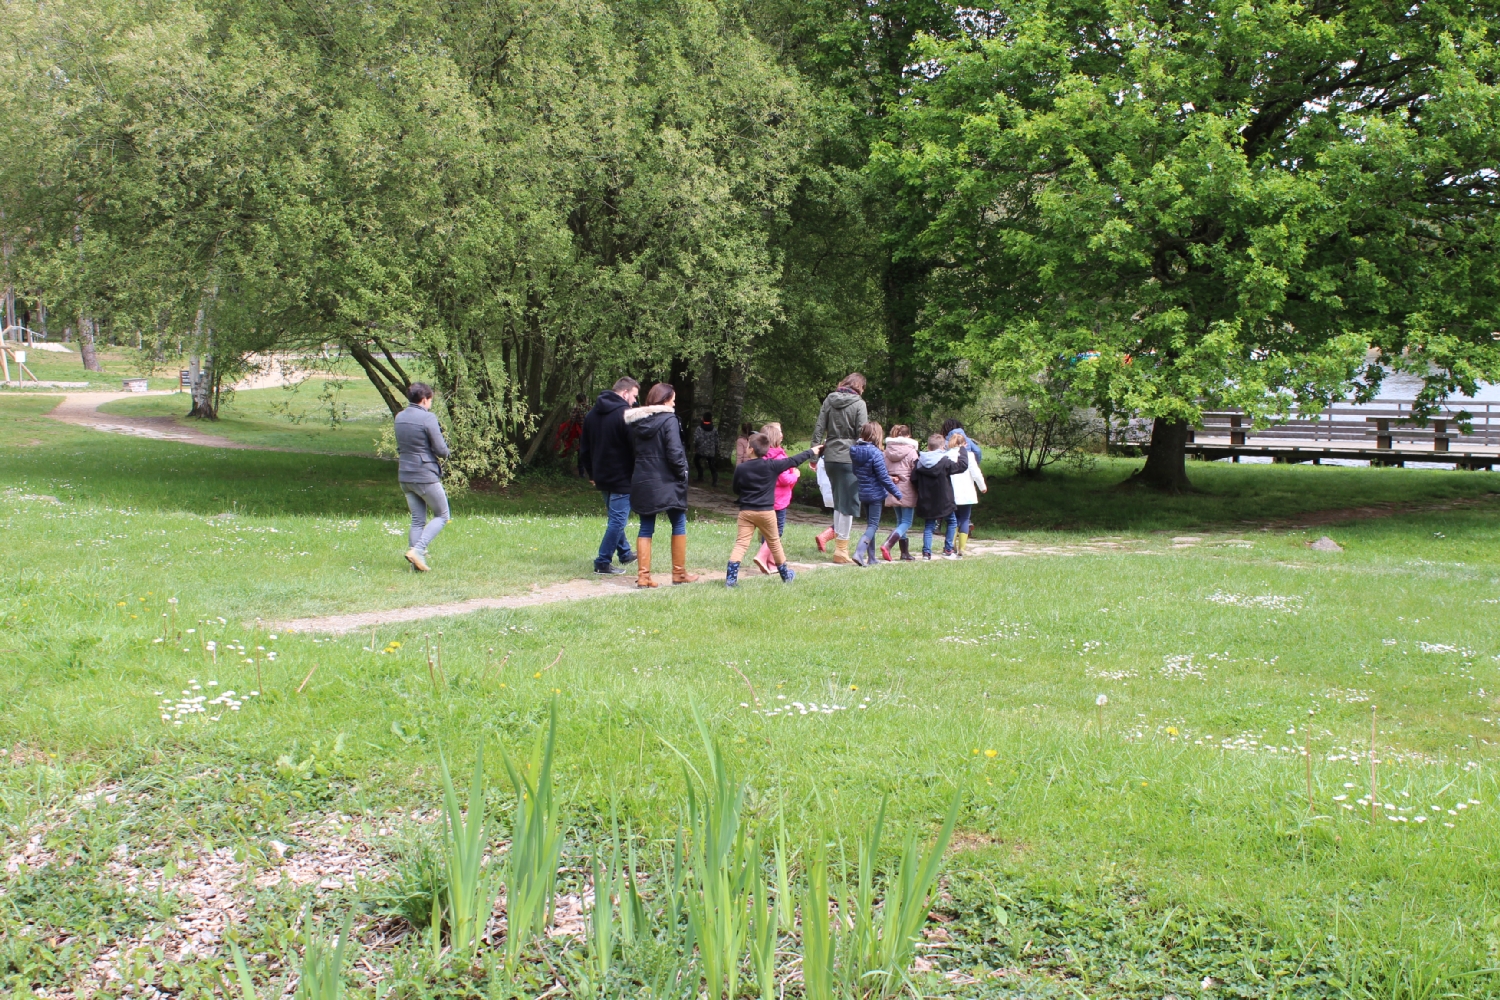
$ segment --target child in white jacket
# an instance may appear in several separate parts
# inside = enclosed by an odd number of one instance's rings
[[[966,470],[951,476],[958,523],[956,539],[956,555],[963,558],[970,531],[973,509],[978,502],[978,493],[987,493],[987,485],[978,461],[971,457]],[[960,449],[970,447],[965,435],[961,430],[952,432],[946,443],[949,452],[955,457]]]

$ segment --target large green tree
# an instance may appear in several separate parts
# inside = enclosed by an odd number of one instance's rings
[[[1500,374],[1500,275],[1496,271],[1500,93],[1496,89],[1500,8],[1454,0],[1190,3],[1160,0],[1126,4],[1038,0],[997,9],[962,39],[929,41],[902,107],[900,135],[878,151],[872,169],[900,183],[908,211],[926,221],[905,248],[914,259],[937,260],[923,309],[922,337],[958,348],[1016,388],[1064,386],[1072,402],[1100,404],[1154,419],[1146,481],[1170,489],[1185,488],[1185,434],[1207,408],[1238,405],[1263,420],[1356,391],[1369,395],[1392,368],[1420,375],[1426,404]]]

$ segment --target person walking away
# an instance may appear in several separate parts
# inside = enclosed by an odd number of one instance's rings
[[[885,502],[889,499],[899,500],[902,495],[901,489],[889,476],[883,452],[884,435],[882,426],[877,422],[867,422],[861,428],[859,441],[851,449],[851,459],[859,485],[859,495],[867,510],[867,522],[865,530],[853,556],[855,563],[862,566],[875,565],[874,544]]]
[[[594,573],[615,575],[625,573],[623,567],[637,558],[629,547],[626,530],[630,509],[630,493],[634,462],[634,455],[624,423],[624,415],[637,401],[640,383],[629,377],[622,377],[608,390],[600,394],[584,420],[580,441],[579,468],[603,496],[606,509],[606,527],[594,564]],[[612,565],[612,559],[617,556],[621,565],[617,568]]]
[[[800,468],[792,467],[781,473],[776,480],[774,509],[777,527],[777,538],[784,538],[786,512],[792,500],[795,485],[800,478]],[[765,457],[772,460],[788,457],[783,447],[783,431],[779,422],[771,422],[764,425],[759,432],[767,437],[770,447]],[[769,574],[772,567],[769,540],[763,537],[761,546],[753,561],[763,574]]]
[[[790,583],[796,576],[788,564],[779,537],[775,535],[776,521],[774,510],[776,480],[786,469],[795,467],[822,451],[821,447],[811,448],[789,458],[771,459],[765,458],[771,446],[765,434],[755,433],[749,439],[753,457],[736,465],[731,486],[738,497],[740,509],[737,519],[737,536],[727,565],[725,582],[728,587],[737,586],[741,560],[749,548],[757,528],[769,544],[771,557],[783,582]]]
[[[960,421],[954,418],[947,418],[941,426],[941,432],[945,439],[951,438],[952,434],[956,432],[964,435],[968,450],[975,461],[982,462],[982,451],[979,445],[968,436]]]
[[[957,559],[954,548],[957,524],[952,477],[956,473],[966,470],[969,460],[968,450],[961,450],[956,460],[947,453],[945,438],[940,434],[935,433],[928,438],[928,450],[919,455],[912,477],[917,499],[914,516],[924,518],[923,560],[932,559],[932,541],[935,529],[940,522],[946,523],[944,558]]]
[[[689,468],[675,411],[675,389],[671,384],[657,383],[648,392],[644,406],[628,410],[623,419],[628,428],[635,455],[629,502],[640,520],[637,542],[638,588],[658,587],[651,576],[654,528],[658,514],[666,513],[671,525],[672,584],[694,583],[699,577],[686,571],[687,492]]]
[[[891,427],[891,436],[885,439],[884,454],[888,472],[892,480],[901,490],[901,498],[890,501],[897,515],[897,523],[879,549],[881,556],[888,562],[892,561],[891,548],[893,541],[899,541],[901,561],[913,561],[907,536],[915,515],[916,494],[911,482],[911,475],[917,459],[919,447],[917,441],[910,437],[910,428],[902,423]]]
[[[962,430],[956,430],[947,437],[946,446],[951,458],[966,452],[968,459],[967,469],[952,476],[955,501],[956,532],[955,553],[961,559],[964,555],[971,528],[973,510],[978,501],[978,493],[987,491],[987,486],[978,460],[969,448],[966,436]]]
[[[834,506],[832,486],[827,474],[825,460],[820,457],[814,466],[815,476],[821,495],[823,508],[831,510]],[[817,535],[815,541],[819,552],[826,552],[828,543],[834,540],[836,536],[836,514],[835,524]]]
[[[450,519],[450,508],[441,481],[441,468],[437,460],[450,455],[437,418],[432,413],[433,390],[425,383],[413,383],[407,389],[409,405],[394,418],[394,431],[398,453],[398,481],[408,504],[411,520],[405,557],[416,572],[428,572],[430,568],[426,561],[428,546]]]
[[[693,434],[694,464],[697,474],[697,480],[701,483],[704,478],[704,469],[705,463],[710,473],[712,486],[717,487],[717,473],[718,431],[714,425],[711,411],[705,411],[699,424],[695,426]]]
[[[831,485],[834,502],[835,554],[832,561],[837,564],[852,564],[848,549],[848,541],[854,518],[860,511],[859,488],[850,456],[850,450],[859,437],[860,428],[868,421],[867,408],[863,397],[867,379],[856,371],[846,376],[824,400],[812,436],[812,445],[825,444],[825,468]]]
[[[755,433],[752,425],[748,421],[740,424],[740,432],[735,443],[735,465],[754,458],[753,451],[749,443],[750,437]]]

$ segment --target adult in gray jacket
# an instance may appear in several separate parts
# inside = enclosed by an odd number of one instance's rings
[[[824,469],[832,487],[834,514],[835,548],[834,563],[848,564],[854,561],[849,554],[849,539],[854,517],[860,512],[859,486],[851,459],[851,448],[859,438],[861,428],[868,420],[867,407],[862,397],[866,386],[866,378],[856,371],[846,376],[824,400],[812,436],[811,445],[827,444],[823,454]]]
[[[411,515],[409,547],[404,556],[416,571],[425,572],[429,570],[426,560],[428,546],[450,519],[449,504],[441,483],[441,470],[437,459],[449,457],[449,452],[437,419],[431,412],[433,389],[424,383],[413,383],[407,390],[410,405],[395,417],[395,436],[399,458],[398,479],[407,501]]]

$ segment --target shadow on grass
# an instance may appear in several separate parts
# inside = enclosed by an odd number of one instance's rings
[[[989,490],[976,510],[975,521],[980,530],[1163,531],[1213,527],[1246,529],[1312,512],[1389,505],[1398,508],[1500,494],[1500,474],[1460,471],[1296,465],[1262,465],[1191,462],[1187,471],[1195,492],[1171,495],[1137,485],[1123,487],[1142,459],[1103,459],[1087,472],[1051,471],[1035,480],[1012,476],[996,464],[987,468]]]

